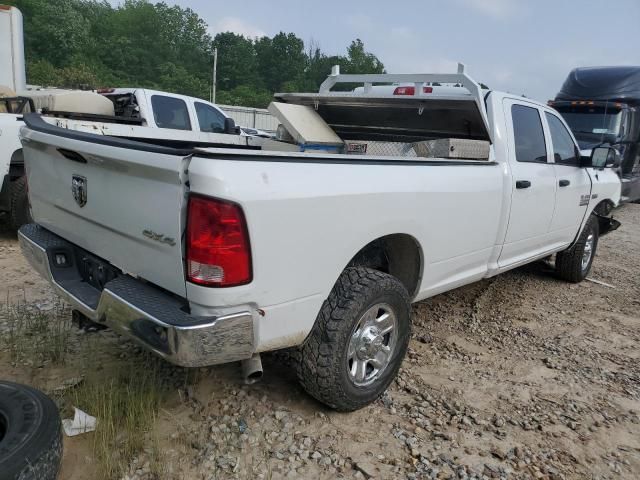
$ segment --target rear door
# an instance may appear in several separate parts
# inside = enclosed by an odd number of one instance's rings
[[[121,139],[66,130],[49,124],[36,115],[31,114],[24,117],[29,128],[22,130],[25,159],[28,177],[29,193],[34,218],[37,223],[67,240],[104,259],[126,272],[145,279],[181,296],[185,294],[181,239],[185,181],[186,153],[162,147]]]
[[[507,231],[499,262],[500,268],[524,261],[549,249],[549,230],[555,204],[556,186],[556,177],[553,165],[549,161],[541,113],[537,105],[505,98],[504,106],[507,123],[507,140],[512,181],[511,206]]]
[[[159,128],[177,130],[184,130],[189,131],[193,129],[192,122],[192,117],[187,103],[183,99],[168,95],[164,95],[152,92],[150,96],[150,103],[153,113],[154,124]]]
[[[550,138],[557,184],[556,201],[555,209],[551,223],[550,232],[553,241],[568,244],[573,241],[583,220],[590,200],[591,188],[591,180],[586,169],[579,166],[579,157],[576,153],[577,146],[568,130],[560,118],[552,112],[545,111],[545,118]]]

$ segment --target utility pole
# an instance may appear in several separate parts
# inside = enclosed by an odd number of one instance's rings
[[[212,82],[211,99],[211,103],[215,103],[216,101],[217,71],[217,57],[218,55],[217,48],[214,48],[213,53],[213,73]]]

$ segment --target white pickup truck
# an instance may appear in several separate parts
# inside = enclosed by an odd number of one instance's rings
[[[260,375],[259,352],[297,346],[295,361],[300,382],[311,395],[335,409],[350,411],[374,401],[394,378],[406,352],[411,330],[411,303],[555,254],[558,277],[576,283],[588,275],[600,236],[620,225],[607,216],[620,197],[620,180],[609,167],[615,163],[615,150],[596,148],[591,158],[580,158],[573,136],[557,112],[543,104],[510,94],[484,90],[461,70],[455,75],[331,75],[316,94],[277,94],[279,104],[307,105],[307,119],[317,114],[344,144],[403,143],[411,146],[441,138],[454,147],[440,156],[378,155],[360,146],[332,154],[316,150],[285,152],[261,150],[172,148],[58,128],[36,115],[26,115],[22,134],[34,221],[19,230],[21,248],[33,267],[79,312],[132,338],[171,362],[187,367],[242,361],[248,374]],[[375,83],[415,82],[417,94],[401,97],[377,93],[369,88]],[[432,97],[422,93],[424,82],[461,83],[463,94]],[[457,140],[486,148],[486,155],[457,155]],[[331,92],[333,84],[364,82],[364,93]]]
[[[24,96],[0,99],[0,177],[4,178],[0,192],[0,213],[5,213],[13,227],[17,228],[30,219],[27,199],[22,147],[18,135],[24,112],[42,111],[47,122],[66,129],[132,139],[160,145],[165,144],[184,147],[209,146],[245,147],[256,140],[236,126],[234,121],[217,106],[204,100],[172,93],[139,88],[112,88],[99,90],[100,95],[89,92],[52,89],[25,91]]]
[[[177,145],[191,147],[196,146],[237,145],[246,146],[247,142],[233,120],[214,104],[197,98],[166,92],[140,88],[107,88],[96,91],[111,101],[114,108],[114,114],[109,116],[80,113],[47,111],[47,121],[59,127],[92,133],[134,139],[151,143]]]

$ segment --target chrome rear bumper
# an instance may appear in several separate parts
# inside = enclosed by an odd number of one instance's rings
[[[22,252],[34,269],[50,283],[57,294],[92,321],[105,324],[114,330],[137,341],[148,349],[175,364],[188,367],[204,366],[230,362],[250,358],[254,351],[254,337],[252,312],[244,311],[217,317],[203,317],[193,316],[185,312],[186,302],[126,274],[121,274],[109,282],[100,290],[82,280],[76,261],[78,248],[38,225],[30,224],[20,228],[18,235]],[[54,259],[61,254],[65,256],[68,263],[61,267],[54,264]]]

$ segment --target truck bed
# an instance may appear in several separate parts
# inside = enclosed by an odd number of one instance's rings
[[[457,278],[451,276],[452,263],[476,270],[479,279],[483,276],[499,230],[503,199],[502,171],[493,160],[459,160],[407,157],[381,157],[293,152],[275,152],[214,148],[178,149],[55,127],[36,115],[26,115],[25,152],[32,166],[29,181],[33,186],[32,203],[35,220],[49,230],[127,272],[170,291],[207,310],[219,305],[242,304],[249,301],[265,308],[298,299],[308,308],[318,308],[327,287],[335,282],[334,274],[373,236],[410,231],[427,239],[432,248],[424,258],[435,265],[426,273],[428,286],[440,289]],[[192,193],[227,199],[241,204],[247,218],[253,254],[254,281],[249,286],[217,291],[184,282],[182,234],[185,224],[186,195]],[[318,238],[323,238],[323,248],[315,253],[321,266],[309,280],[286,286],[280,279],[282,274],[296,278],[308,277],[305,259]],[[88,201],[82,207],[71,194],[73,175],[85,176]],[[147,230],[173,243],[160,243],[142,232]],[[414,212],[421,211],[426,222],[416,225]],[[277,328],[264,336],[266,342],[278,332]],[[76,152],[87,163],[79,162],[69,152]],[[304,317],[311,322],[316,313]],[[459,216],[464,222],[450,222]]]

